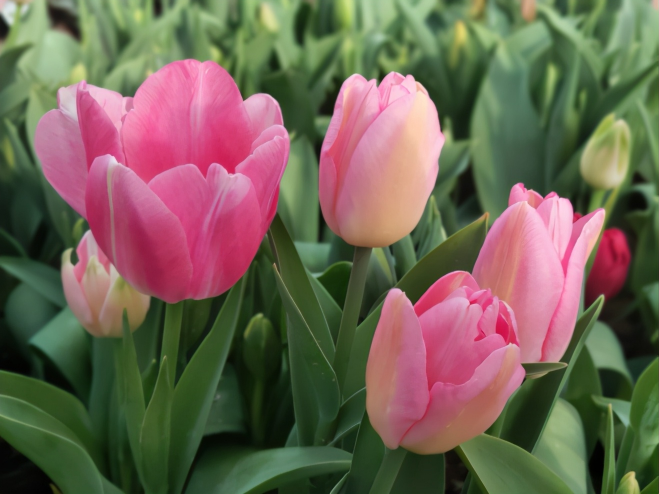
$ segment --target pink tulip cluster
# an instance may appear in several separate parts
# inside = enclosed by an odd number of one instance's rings
[[[280,180],[288,159],[289,140],[277,101],[261,93],[244,100],[231,76],[215,63],[188,60],[169,64],[148,78],[132,99],[82,82],[58,91],[59,108],[46,114],[38,125],[35,144],[46,178],[70,205],[88,220],[92,231],[78,247],[79,263],[73,268],[66,253],[62,276],[69,305],[92,334],[110,334],[103,315],[110,303],[127,309],[131,324],[145,314],[149,298],[139,294],[114,304],[118,274],[141,292],[171,302],[212,297],[226,291],[246,272],[276,212]],[[413,305],[402,291],[394,289],[387,295],[369,354],[366,373],[366,407],[371,423],[389,448],[403,447],[423,455],[447,451],[490,427],[524,377],[523,363],[559,360],[567,348],[576,322],[586,261],[598,239],[605,216],[601,209],[573,222],[572,203],[552,193],[543,197],[519,184],[512,188],[508,209],[492,224],[472,273],[452,272],[441,278]],[[410,76],[390,73],[379,85],[356,74],[343,83],[321,152],[319,194],[323,214],[330,229],[354,246],[366,247],[388,246],[404,237],[416,226],[435,184],[443,140],[436,109],[425,89]],[[91,272],[100,274],[91,284]],[[109,318],[117,322],[118,309]]]

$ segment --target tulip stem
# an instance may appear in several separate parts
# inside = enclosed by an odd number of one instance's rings
[[[596,189],[592,191],[592,192],[588,209],[588,213],[592,212],[601,207],[603,202],[606,191],[604,190]]]
[[[388,494],[391,490],[394,484],[402,464],[406,456],[407,451],[399,446],[397,449],[393,450],[386,448],[384,457],[370,491],[371,494]]]
[[[341,392],[343,392],[343,388],[348,366],[351,351],[362,302],[368,266],[372,248],[368,247],[355,247],[352,267],[341,319],[333,365]]]
[[[173,385],[175,381],[178,358],[179,343],[183,311],[183,302],[179,302],[175,304],[167,304],[166,309],[162,345],[160,362],[166,355],[168,362],[172,363],[168,367],[170,382]]]

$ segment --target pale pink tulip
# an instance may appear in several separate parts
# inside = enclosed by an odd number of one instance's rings
[[[402,291],[393,288],[387,295],[371,346],[366,371],[366,407],[371,424],[389,449],[401,447],[419,454],[435,454],[445,452],[483,432],[491,426],[500,414],[507,400],[524,379],[525,372],[520,363],[520,352],[517,342],[515,318],[511,309],[488,290],[481,290],[468,272],[453,272],[443,277],[430,287],[414,306]]]
[[[604,210],[599,209],[573,223],[573,209],[570,201],[550,192],[545,198],[533,191],[525,189],[521,183],[511,189],[508,209],[493,223],[474,267],[473,275],[480,286],[491,289],[492,293],[508,303],[515,312],[519,333],[522,362],[558,361],[566,350],[574,330],[582,289],[584,267],[601,231],[605,215]]]
[[[378,87],[375,80],[368,81],[360,75],[353,75],[344,82],[339,93],[332,118],[321,150],[320,163],[319,198],[324,217],[331,230],[353,246],[380,247],[390,245],[408,234],[417,224],[435,184],[438,171],[438,159],[444,140],[440,127],[436,109],[426,90],[409,75],[405,77],[397,73],[389,73]]]
[[[99,244],[124,278],[142,292],[173,302],[188,298],[201,299],[219,295],[232,286],[246,271],[276,212],[280,181],[288,159],[289,140],[277,102],[266,94],[256,94],[244,101],[232,77],[216,63],[186,60],[169,64],[147,78],[132,99],[82,83],[59,90],[59,108],[46,114],[37,127],[35,146],[47,178],[65,200],[87,219]]]
[[[99,248],[91,232],[89,230],[83,237],[76,250],[78,261],[74,266],[71,262],[71,248],[63,253],[61,275],[66,300],[71,310],[86,330],[96,337],[122,337],[123,311],[126,310],[130,329],[134,331],[141,325],[145,318],[150,304],[150,297],[138,292],[119,276],[116,270],[104,253]]]

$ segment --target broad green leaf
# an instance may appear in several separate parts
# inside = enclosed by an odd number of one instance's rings
[[[239,315],[246,283],[244,276],[231,290],[222,307],[212,328],[194,354],[177,383],[174,393],[171,416],[171,430],[169,468],[169,486],[172,493],[180,493],[203,436],[215,393],[219,383],[234,335]]]
[[[37,333],[29,340],[29,346],[39,357],[52,364],[71,385],[81,399],[86,402],[89,396],[91,382],[90,338],[70,309],[66,307]]]
[[[310,273],[307,274],[312,287],[321,307],[334,341],[337,339],[342,315],[342,311],[337,303],[319,280]]]
[[[59,421],[40,409],[24,401],[9,396],[0,396],[0,436],[16,449],[31,460],[48,475],[64,494],[73,493],[91,493],[118,494],[119,490],[108,482],[103,480],[93,461],[73,432]],[[75,466],[75,475],[71,475],[71,465]]]
[[[319,218],[318,191],[318,165],[314,150],[309,141],[304,135],[292,141],[289,160],[284,174],[281,181],[278,209],[280,215],[293,240],[308,242],[316,242],[318,238]]]
[[[641,491],[641,494],[654,494],[659,491],[659,477],[657,477]]]
[[[24,45],[15,46],[3,49],[2,53],[0,53],[0,88],[6,87],[15,76],[16,72],[17,63],[23,55],[31,46],[30,44],[22,44]]]
[[[567,368],[567,364],[563,362],[539,362],[535,363],[523,363],[522,365],[526,372],[526,379],[533,379],[541,377],[545,375],[550,372]]]
[[[76,397],[61,389],[39,380],[13,373],[0,371],[0,395],[12,397],[30,404],[58,420],[72,431],[84,446],[87,452],[94,460],[98,470],[105,471],[104,459],[94,432],[91,419],[84,406]]]
[[[358,428],[364,415],[366,390],[364,388],[348,398],[341,406],[337,420],[336,432],[331,444],[334,444],[351,432]]]
[[[288,338],[293,396],[298,436],[298,444],[305,446],[314,445],[321,445],[331,439],[327,436],[331,431],[331,425],[338,415],[340,403],[340,394],[337,379],[330,363],[322,351],[318,342],[311,331],[298,307],[291,296],[279,273],[275,272],[278,287],[288,318]]]
[[[540,460],[566,483],[574,494],[587,494],[587,489],[588,458],[582,421],[576,409],[568,402],[559,398],[552,411],[534,454]]]
[[[280,448],[258,451],[235,447],[213,447],[203,452],[193,471],[186,494],[222,494],[226,493],[239,494],[259,494],[268,492],[295,481],[328,474],[339,474],[348,470],[351,462],[351,455],[339,449],[328,447],[302,447]]]
[[[392,494],[407,494],[412,492],[416,494],[444,494],[445,482],[445,459],[443,454],[429,455],[417,455],[408,451],[404,460],[391,491]]]
[[[318,276],[318,280],[322,283],[325,288],[331,295],[341,309],[344,305],[347,292],[347,288],[351,271],[352,262],[344,261],[340,261],[329,266],[322,274]]]
[[[601,371],[606,371],[606,375],[602,376],[604,391],[607,396],[614,396],[627,399],[631,396],[631,392],[633,387],[633,381],[627,365],[623,350],[617,337],[609,326],[597,320],[586,342],[586,345],[592,358],[596,368]],[[612,386],[607,389],[604,377],[610,377],[610,381],[616,380],[610,383]]]
[[[213,395],[213,400],[204,431],[204,436],[223,433],[245,433],[245,428],[246,420],[244,406],[244,398],[241,391],[236,373],[233,366],[227,363],[223,371],[217,388],[217,392]]]
[[[487,220],[487,216],[483,216],[475,222],[454,234],[423,258],[397,283],[396,287],[402,290],[413,303],[417,301],[429,287],[441,277],[446,274],[456,270],[472,270],[485,237]],[[365,386],[365,377],[366,362],[372,339],[380,315],[381,304],[357,328],[354,341],[345,384],[344,396],[350,396]]]
[[[613,412],[610,403],[606,408],[606,426],[603,440],[603,444],[605,452],[601,494],[615,494],[615,444],[614,429]]]
[[[626,428],[629,426],[629,418],[631,407],[631,403],[627,401],[611,398],[600,396],[592,396],[593,402],[601,408],[605,410],[611,404],[613,412]]]
[[[294,245],[281,219],[277,215],[271,225],[269,232],[270,237],[274,246],[274,252],[278,260],[278,267],[283,281],[295,304],[299,309],[304,320],[307,324],[325,357],[329,361],[333,361],[335,349],[331,334],[324,315],[312,288],[305,269],[301,262]]]
[[[582,315],[577,321],[571,341],[561,361],[569,364],[565,371],[555,371],[539,379],[526,381],[509,401],[505,418],[500,437],[529,451],[533,451],[541,435],[554,404],[566,383],[571,371],[571,367],[575,364],[584,345],[585,341],[599,314],[603,303],[603,297],[599,297]]]
[[[385,447],[380,437],[369,422],[368,414],[364,412],[363,416],[357,437],[353,454],[352,462],[345,485],[344,494],[360,494],[369,492],[376,477],[385,453]]]
[[[29,259],[14,257],[0,257],[0,267],[13,276],[29,285],[35,290],[59,307],[66,307],[66,302],[63,292],[60,274],[57,270],[45,264]]]
[[[456,451],[483,490],[487,494],[536,493],[541,494],[572,494],[569,486],[539,460],[520,447],[497,438],[482,434],[456,447]]]

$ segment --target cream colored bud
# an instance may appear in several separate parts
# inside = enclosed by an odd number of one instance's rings
[[[615,188],[621,184],[625,178],[629,167],[631,134],[629,127],[623,119],[615,120],[615,115],[611,114],[604,118],[590,138],[582,155],[580,165],[581,174],[584,180],[595,189],[606,190]]]

